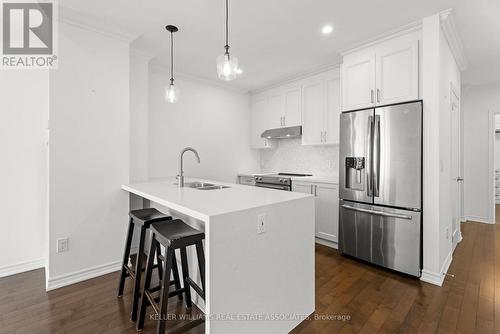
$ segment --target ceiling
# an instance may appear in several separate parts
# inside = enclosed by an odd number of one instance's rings
[[[463,83],[478,84],[500,80],[500,0],[349,0],[254,0],[250,1],[230,0],[230,51],[239,58],[240,66],[244,72],[238,79],[224,84],[243,90],[255,90],[304,73],[341,61],[339,51],[396,28],[448,8],[453,8],[457,27],[463,43],[469,66],[463,74]],[[217,81],[215,58],[224,52],[224,0],[150,0],[141,2],[128,0],[64,0],[64,6],[89,15],[141,36],[133,43],[134,47],[157,56],[152,62],[167,66],[169,62],[169,36],[163,27],[169,23],[179,26],[179,31],[176,35],[176,71],[209,80]],[[321,34],[321,27],[330,23],[335,29],[328,37]]]

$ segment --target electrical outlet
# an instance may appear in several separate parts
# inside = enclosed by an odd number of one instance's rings
[[[333,167],[332,160],[326,160],[327,168],[331,169]]]
[[[264,233],[266,230],[266,215],[264,212],[263,214],[259,214],[257,218],[258,218],[257,227],[257,233],[260,234]]]
[[[67,252],[69,249],[69,239],[67,238],[60,238],[62,239],[57,239],[57,253]]]

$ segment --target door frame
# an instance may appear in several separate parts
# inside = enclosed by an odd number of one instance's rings
[[[454,103],[453,96],[455,97],[457,103],[458,113],[458,153],[457,151],[459,164],[458,169],[458,176],[463,178],[464,174],[463,163],[463,145],[462,147],[463,124],[460,95],[458,91],[451,81],[450,83],[450,94],[449,98],[450,118],[450,163],[452,164],[456,163],[452,160],[453,154],[452,150],[454,145],[452,141],[452,132],[455,130],[453,126],[452,115]],[[461,223],[464,221],[463,216],[463,208],[464,182],[461,182],[458,186],[458,203],[455,204],[459,206],[458,218],[458,227],[456,231],[454,227],[455,222],[453,220],[451,227],[452,245],[453,251],[462,240]],[[456,179],[457,175],[451,175],[452,177],[450,185],[450,192],[454,191],[453,183],[457,182]]]
[[[495,224],[496,219],[495,214],[495,186],[494,188],[495,180],[495,169],[494,165],[495,151],[495,126],[496,128],[495,119],[495,115],[500,114],[500,110],[489,110],[489,135],[488,142],[489,160],[488,158],[489,166],[489,186],[490,202],[490,209],[489,207],[490,214],[486,223]]]

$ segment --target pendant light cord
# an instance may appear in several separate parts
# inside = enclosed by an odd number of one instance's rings
[[[226,54],[229,54],[229,44],[228,39],[229,33],[228,22],[229,18],[228,7],[228,0],[226,0],[226,4],[225,21],[226,43],[225,47],[226,51]]]
[[[170,44],[171,58],[170,75],[171,77],[170,79],[172,86],[174,81],[173,74],[174,59],[173,46],[173,32],[171,32],[171,46]]]

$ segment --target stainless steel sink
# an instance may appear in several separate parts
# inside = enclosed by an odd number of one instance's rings
[[[199,190],[214,190],[221,189],[230,188],[229,186],[219,185],[210,183],[200,182],[185,182],[184,185],[184,187],[193,188]]]

